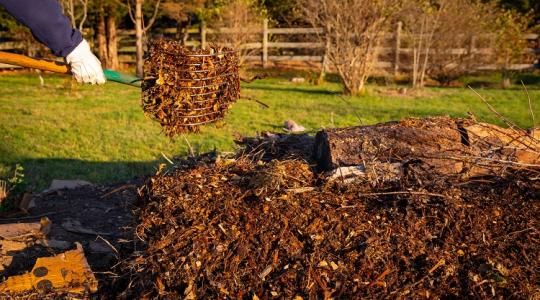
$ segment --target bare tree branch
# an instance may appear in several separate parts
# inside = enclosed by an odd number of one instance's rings
[[[147,32],[146,31],[151,28],[155,21],[158,14],[161,0],[157,0],[153,14],[147,26],[145,27],[143,27],[143,32]]]

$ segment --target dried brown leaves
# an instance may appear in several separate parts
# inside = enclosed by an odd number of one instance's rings
[[[150,46],[149,55],[144,64],[145,77],[142,87],[143,91],[142,104],[145,113],[161,124],[165,133],[171,137],[186,132],[197,132],[202,125],[215,122],[224,118],[225,114],[232,104],[239,98],[240,92],[238,69],[238,55],[233,49],[213,47],[207,50],[190,51],[177,42],[162,40],[155,40]]]

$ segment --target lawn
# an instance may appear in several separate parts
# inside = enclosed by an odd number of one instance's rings
[[[180,137],[172,141],[161,133],[159,125],[144,116],[139,105],[140,93],[137,89],[113,83],[98,87],[73,85],[70,80],[63,77],[49,75],[45,77],[45,87],[40,87],[37,75],[27,74],[0,74],[0,176],[5,176],[17,163],[23,166],[28,189],[38,191],[46,188],[52,179],[83,179],[102,184],[118,182],[153,172],[159,162],[165,161],[164,156],[170,157],[187,154],[187,140],[198,153],[210,150],[230,151],[235,149],[234,137],[240,135],[254,135],[262,131],[282,131],[282,124],[287,119],[293,119],[312,132],[322,128],[374,123],[400,119],[404,117],[438,115],[466,116],[467,112],[473,112],[479,119],[500,124],[498,119],[473,92],[465,88],[428,88],[423,92],[405,96],[399,94],[395,86],[384,86],[370,85],[365,96],[346,98],[339,94],[340,86],[336,82],[315,86],[308,84],[294,84],[286,77],[266,79],[242,86],[244,95],[256,98],[270,106],[268,110],[253,101],[242,100],[235,104],[225,122],[218,127],[210,126],[204,129],[202,134]],[[518,87],[508,90],[478,88],[478,92],[487,98],[497,110],[525,128],[532,125],[527,98],[522,89]],[[534,113],[540,121],[540,85],[536,77],[527,76]]]

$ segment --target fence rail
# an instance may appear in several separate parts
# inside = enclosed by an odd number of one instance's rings
[[[246,56],[246,60],[259,63],[266,68],[271,63],[291,62],[322,63],[324,59],[325,44],[317,41],[317,36],[325,33],[322,28],[270,28],[266,19],[261,27],[248,32],[257,39],[243,45],[241,49],[249,49],[258,54]],[[379,60],[376,64],[377,68],[396,73],[410,68],[404,57],[412,54],[414,49],[406,47],[406,35],[402,33],[402,28],[399,22],[393,32],[388,32],[383,35],[384,42],[382,47],[378,48]],[[189,28],[184,34],[189,35],[185,45],[192,47],[207,47],[213,36],[221,34],[239,33],[226,27],[219,30],[208,28],[203,24],[196,28]],[[125,64],[131,64],[135,62],[135,30],[118,30],[119,51],[119,62]],[[524,69],[537,67],[540,63],[540,35],[530,33],[523,36],[533,46],[525,50],[523,61],[510,67],[513,69]],[[21,50],[23,44],[10,41],[1,42],[2,38],[6,38],[5,34],[0,33],[0,50]],[[176,27],[159,30],[159,35],[170,37],[178,36]],[[472,48],[449,49],[448,53],[455,55],[468,53]],[[490,54],[494,50],[489,48],[473,48],[476,54]],[[496,65],[486,65],[479,69],[495,69]]]

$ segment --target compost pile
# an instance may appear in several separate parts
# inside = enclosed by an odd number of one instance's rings
[[[142,105],[146,114],[160,123],[165,133],[170,137],[186,132],[195,132],[199,130],[200,126],[223,119],[228,109],[240,97],[240,88],[238,70],[238,54],[231,49],[213,46],[208,49],[191,51],[183,46],[178,42],[166,40],[156,40],[151,43],[144,67],[145,76],[142,85]]]
[[[524,152],[539,154],[535,132],[519,132],[519,145],[510,153],[511,142],[495,147],[509,130],[465,120],[434,118],[408,120],[379,125],[320,132],[316,142],[311,136],[267,134],[241,141],[244,147],[235,157],[204,156],[194,160],[183,160],[170,170],[163,169],[141,189],[141,202],[137,213],[137,239],[145,242],[122,267],[123,297],[133,296],[194,299],[199,298],[263,299],[282,298],[288,299],[469,297],[482,298],[533,298],[539,294],[540,244],[539,220],[540,210],[540,168],[538,164],[520,162]],[[324,173],[329,161],[336,161],[340,143],[334,138],[341,135],[341,144],[355,143],[356,147],[347,146],[342,165]],[[358,148],[362,150],[363,164],[343,165]],[[472,155],[483,144],[492,145],[477,156],[456,161],[457,154]],[[472,134],[479,126],[492,134],[477,140]],[[423,140],[430,130],[439,141]],[[324,159],[318,156],[329,150],[335,156]],[[478,168],[496,173],[478,176]],[[419,142],[417,152],[409,146]],[[441,155],[434,159],[432,152]],[[456,138],[458,144],[450,145]],[[443,157],[448,150],[451,155]]]

